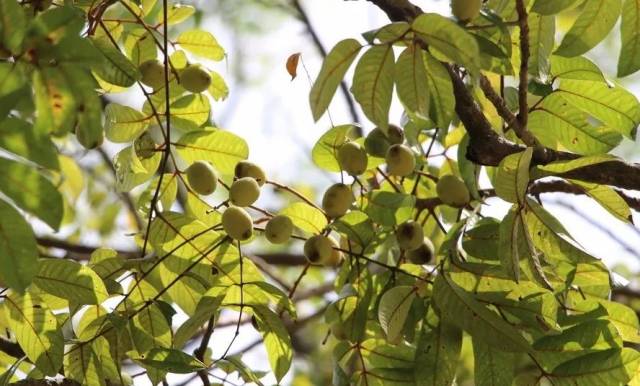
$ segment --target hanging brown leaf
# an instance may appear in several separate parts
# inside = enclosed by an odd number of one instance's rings
[[[286,64],[286,68],[288,73],[292,76],[291,80],[295,79],[297,75],[297,70],[299,59],[301,54],[299,53],[295,53],[291,55],[287,58]]]

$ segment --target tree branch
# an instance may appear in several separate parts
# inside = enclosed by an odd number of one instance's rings
[[[533,135],[527,130],[528,116],[527,87],[528,89],[528,65],[530,54],[528,17],[524,2],[523,0],[516,0],[516,8],[518,15],[518,20],[520,32],[520,55],[519,90],[519,114],[518,116],[521,127],[524,131],[521,133],[515,132],[528,146],[534,146],[538,143]],[[525,134],[525,137],[520,137],[520,134]]]
[[[524,147],[510,141],[496,133],[493,129],[459,75],[451,66],[447,66],[453,85],[456,102],[455,111],[469,134],[470,142],[466,155],[468,159],[480,165],[497,166],[504,157],[524,150]],[[640,164],[629,164],[621,160],[614,160],[593,165],[586,166],[558,176],[589,182],[615,186],[623,189],[640,190]],[[385,12],[392,21],[411,21],[423,12],[420,8],[412,4],[407,0],[368,0]],[[533,165],[542,165],[561,160],[571,160],[580,158],[580,155],[539,147],[534,150]]]

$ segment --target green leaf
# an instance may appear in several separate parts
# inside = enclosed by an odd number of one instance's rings
[[[588,316],[594,313],[599,317],[607,320],[614,324],[619,334],[625,342],[640,343],[640,325],[637,314],[629,306],[619,303],[602,299],[596,299],[592,298],[585,300],[579,293],[575,300],[571,304],[572,308],[579,317],[583,315]]]
[[[623,222],[631,222],[631,211],[626,201],[612,188],[608,186],[593,183],[589,183],[577,180],[570,180],[570,182],[581,187],[589,196],[595,200],[606,210]]]
[[[472,72],[477,72],[479,65],[479,49],[476,40],[467,31],[451,20],[435,13],[424,13],[419,16],[413,21],[412,26],[413,31],[420,35],[432,49],[435,49],[445,55],[453,61],[462,65]]]
[[[523,337],[517,329],[505,321],[497,314],[490,310],[473,298],[473,296],[463,290],[449,279],[446,274],[440,274],[435,280],[433,291],[433,300],[438,311],[441,319],[456,325],[470,334],[474,339],[481,339],[499,350],[511,352],[532,352],[529,342]]]
[[[95,70],[97,75],[103,80],[113,85],[124,87],[130,87],[142,77],[137,67],[122,53],[119,48],[113,46],[112,42],[105,38],[97,38],[92,40],[97,49],[103,54],[103,65]]]
[[[363,358],[370,367],[389,367],[403,369],[413,369],[414,365],[415,350],[412,346],[405,344],[394,345],[390,344],[384,339],[368,339],[361,343],[360,347]]]
[[[422,55],[422,51],[417,46],[413,45],[404,50],[399,56],[394,69],[395,73],[394,76],[398,97],[408,111],[423,118],[427,118],[429,111],[429,89],[426,69]]]
[[[499,250],[498,252],[502,267],[511,278],[517,282],[520,280],[520,261],[523,248],[523,229],[521,225],[521,216],[518,207],[513,207],[503,219],[500,225],[499,236]],[[526,258],[526,253],[522,257]]]
[[[483,341],[474,339],[473,344],[474,368],[474,374],[475,386],[512,385],[515,376],[514,372],[516,363],[516,358],[514,354],[496,350],[492,345],[488,344]]]
[[[594,320],[588,320],[567,329],[558,335],[545,336],[537,340],[534,344],[534,348],[540,361],[550,368],[556,367],[560,363],[597,351],[601,351],[613,348],[622,348],[623,342],[616,328],[611,322],[601,319]]]
[[[621,36],[621,46],[619,59],[618,61],[617,76],[622,77],[630,75],[640,69],[640,32],[638,28],[640,24],[640,3],[636,0],[625,0],[622,9]]]
[[[18,63],[4,62],[0,62],[0,96],[6,96],[18,90],[24,86],[28,79],[23,68],[23,66]]]
[[[548,74],[550,70],[550,62],[549,58],[554,47],[555,23],[555,17],[541,15],[537,13],[532,13],[528,15],[529,33],[529,40],[530,54],[528,66],[528,70],[530,74],[536,77]]]
[[[61,195],[50,181],[38,173],[35,168],[4,158],[0,158],[0,191],[13,200],[16,205],[40,218],[52,228],[57,231],[61,222],[63,214],[63,200]]]
[[[537,166],[538,169],[544,172],[548,172],[548,175],[560,175],[580,168],[607,162],[617,161],[618,160],[615,156],[607,154],[599,154],[595,155],[582,157],[573,160],[553,162],[542,166]]]
[[[621,142],[622,136],[618,130],[610,128],[604,125],[595,126],[590,123],[587,114],[574,107],[558,94],[550,94],[529,115],[529,129],[544,146],[560,150],[566,149],[572,152],[588,155],[605,153],[611,150]]]
[[[183,135],[175,145],[178,152],[183,159],[189,163],[192,163],[199,160],[205,160],[211,162],[218,172],[227,175],[233,175],[235,166],[238,162],[248,158],[249,150],[246,141],[240,137],[232,133],[218,129],[209,129],[190,132]]]
[[[386,335],[388,342],[394,344],[400,343],[402,336],[402,331],[413,301],[416,297],[416,289],[411,286],[398,286],[392,288],[387,291],[380,297],[380,301],[378,307],[378,319],[382,328]]]
[[[167,11],[167,24],[172,25],[178,24],[190,18],[196,11],[196,10],[193,6],[181,4],[172,4]],[[164,15],[161,13],[159,13],[157,19],[157,23],[164,23]]]
[[[585,81],[563,80],[560,84],[560,88],[556,91],[571,104],[596,118],[611,128],[630,138],[632,137],[634,130],[640,122],[640,106],[635,96],[625,89],[620,86],[611,87],[606,84],[601,82]]]
[[[255,314],[259,329],[263,336],[265,346],[267,350],[270,365],[278,382],[280,382],[289,370],[292,360],[293,352],[289,335],[280,318],[272,311],[265,306],[258,306],[252,308]]]
[[[202,57],[216,61],[222,60],[225,56],[224,50],[218,43],[214,36],[209,32],[202,30],[190,30],[182,33],[176,39],[175,43],[179,44],[182,48],[191,53]]]
[[[148,126],[150,122],[150,118],[139,111],[130,107],[114,103],[110,103],[105,109],[105,134],[108,139],[113,142],[130,142],[137,138]]]
[[[378,190],[371,192],[365,208],[364,212],[368,214],[373,221],[384,226],[394,226],[410,219],[415,205],[415,196],[407,194]]]
[[[579,2],[579,0],[535,0],[533,5],[531,11],[534,12],[545,15],[554,15],[562,11],[571,7],[575,4]]]
[[[459,362],[462,343],[462,331],[455,326],[442,320],[438,321],[434,313],[429,313],[429,317],[434,320],[428,328],[426,324],[423,327],[417,346],[415,360],[415,377],[417,386],[433,386],[450,385],[454,380]]]
[[[437,127],[448,127],[453,117],[455,109],[455,101],[451,79],[444,65],[427,52],[423,52],[423,58],[427,71],[428,83],[430,100],[429,115],[432,121],[436,123]]]
[[[64,259],[40,259],[39,263],[40,269],[34,279],[34,283],[42,290],[56,296],[76,302],[79,304],[100,304],[109,297],[108,293],[100,277],[90,268],[75,261]]]
[[[64,358],[65,377],[76,381],[81,384],[101,386],[105,385],[105,381],[103,371],[103,365],[90,344],[79,344],[70,346],[68,351]]]
[[[586,0],[585,4],[580,14],[570,29],[564,37],[555,54],[567,57],[571,57],[581,55],[585,53],[595,46],[606,37],[615,24],[620,14],[621,6],[621,0]]]
[[[93,77],[87,72],[78,71],[74,66],[63,66],[62,69],[77,99],[76,130],[76,137],[81,144],[88,149],[94,148],[103,142],[104,132],[102,122],[103,108],[102,103],[98,95],[95,91],[97,85]]]
[[[363,212],[356,210],[352,210],[334,221],[333,226],[335,230],[346,235],[348,240],[356,243],[361,246],[365,247],[369,245],[375,236],[374,224],[369,217]]]
[[[28,292],[23,295],[11,294],[5,297],[5,302],[7,309],[6,317],[8,321],[8,325],[19,344],[29,358],[44,375],[55,376],[62,365],[63,359],[64,340],[62,330],[59,326],[55,317],[46,304],[33,297]]]
[[[193,356],[187,354],[182,351],[168,348],[153,348],[153,349],[139,358],[133,358],[137,361],[145,365],[153,367],[157,369],[166,371],[170,373],[181,374],[186,374],[207,368],[204,364]]]
[[[633,378],[640,363],[640,353],[630,348],[624,348],[620,349],[614,349],[585,355],[564,363],[555,368],[548,377],[552,381],[554,385],[563,386],[572,386],[576,385],[585,386],[618,385],[623,385]]]
[[[53,143],[48,136],[35,131],[33,127],[28,122],[15,118],[10,117],[0,122],[0,147],[23,157],[40,165],[50,169],[58,169],[59,165],[57,155],[57,150]]]
[[[38,250],[35,237],[32,229],[19,212],[10,205],[4,201],[0,200],[0,267],[0,277],[5,285],[22,293],[29,286],[38,270]]]
[[[141,159],[137,155],[133,146],[128,146],[115,155],[113,163],[116,173],[116,182],[115,187],[117,191],[128,191],[152,178],[160,164],[162,156],[160,152],[154,152],[151,157]]]
[[[389,114],[393,90],[394,62],[394,53],[391,45],[384,45],[380,46],[375,46],[366,51],[359,60],[356,66],[353,79],[352,92],[367,118],[383,130],[386,130],[389,120]]]
[[[27,21],[24,10],[16,0],[5,0],[0,3],[0,44],[14,54],[19,54],[25,34],[27,30]]]
[[[530,178],[529,173],[529,168],[533,152],[533,148],[529,148],[519,153],[512,154],[506,157],[501,161],[496,173],[493,184],[498,196],[506,201],[523,205]]]
[[[350,138],[357,127],[351,124],[346,124],[333,127],[324,133],[315,144],[311,152],[313,162],[320,168],[333,172],[340,172],[341,168],[337,159],[337,149],[349,138]]]
[[[309,100],[312,113],[314,120],[317,122],[327,109],[332,99],[346,72],[356,57],[362,47],[360,43],[354,39],[345,39],[336,44],[327,55],[323,63],[320,71],[310,91]]]
[[[35,96],[34,100],[37,114],[34,124],[34,129],[41,134],[53,132],[58,135],[65,134],[70,131],[75,123],[75,114],[77,109],[76,98],[71,88],[67,79],[59,68],[45,67],[38,71],[34,71],[32,79]]]
[[[200,300],[193,315],[182,324],[175,332],[173,346],[177,348],[182,348],[198,331],[208,320],[215,316],[215,314],[218,310],[223,299],[223,296],[210,296],[206,292]]]
[[[205,94],[189,94],[171,103],[171,111],[172,123],[179,127],[183,127],[186,129],[196,128],[209,121],[211,109],[209,99]],[[159,110],[164,113],[164,107]]]
[[[302,202],[296,202],[291,204],[281,211],[280,214],[287,216],[291,219],[294,225],[305,232],[311,234],[320,234],[328,224],[326,216],[317,208]]]
[[[556,55],[551,55],[551,75],[553,79],[585,80],[607,82],[598,66],[588,59],[582,56],[579,56],[568,58]]]
[[[223,77],[219,73],[214,71],[210,71],[209,73],[211,77],[211,84],[208,89],[209,94],[212,96],[215,101],[224,101],[229,94],[229,89]]]

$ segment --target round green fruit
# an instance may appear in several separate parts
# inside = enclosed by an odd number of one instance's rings
[[[346,142],[338,149],[337,156],[341,169],[345,171],[350,175],[354,176],[361,175],[367,169],[368,159],[366,152],[362,146],[355,142]]]
[[[211,82],[211,77],[208,72],[207,72],[198,66],[190,65],[181,71],[179,75],[179,80],[181,85],[188,91],[194,93],[200,93],[206,90],[210,86]]]
[[[252,177],[262,187],[266,181],[265,173],[261,167],[251,162],[247,161],[240,161],[236,166],[234,171],[237,178]]]
[[[251,216],[243,209],[232,205],[223,212],[221,221],[223,228],[228,235],[230,237],[236,240],[243,241],[248,240],[253,235],[253,222]]]
[[[465,22],[474,19],[479,15],[482,4],[482,0],[451,0],[451,6],[452,14],[459,20]]]
[[[165,80],[164,76],[165,68],[163,64],[156,60],[150,60],[142,63],[139,67],[142,76],[140,81],[145,85],[155,89],[161,88],[164,84]]]
[[[156,144],[151,135],[148,131],[143,132],[134,142],[134,148],[137,156],[141,159],[147,159],[151,157],[155,154]]]
[[[237,206],[250,206],[257,200],[260,194],[260,187],[256,180],[250,177],[243,177],[233,182],[229,190],[229,198],[231,203]]]
[[[265,236],[270,243],[277,244],[282,244],[287,242],[290,238],[292,234],[293,230],[293,224],[291,220],[288,216],[282,215],[277,215],[268,221],[265,227]]]
[[[435,251],[434,246],[430,239],[425,237],[421,245],[416,249],[407,251],[406,256],[408,260],[412,263],[421,265],[429,263],[432,259],[434,255]]]
[[[445,204],[454,207],[461,208],[467,205],[470,200],[470,193],[463,180],[455,175],[448,174],[439,178],[436,187],[436,191],[439,199]]]
[[[320,263],[329,259],[333,251],[332,244],[330,240],[327,236],[321,235],[314,235],[305,241],[303,249],[303,253],[308,260],[312,263]]]
[[[422,226],[418,222],[410,220],[399,225],[396,229],[395,233],[398,244],[400,248],[404,250],[409,251],[419,248],[423,242],[424,238]]]
[[[348,211],[355,199],[355,198],[349,186],[341,183],[336,183],[327,189],[327,190],[324,194],[322,202],[322,207],[327,215],[332,218],[337,218],[342,216]]]
[[[197,193],[201,195],[208,195],[214,192],[217,186],[217,175],[211,164],[205,161],[196,161],[186,169],[187,179],[190,187]]]
[[[407,176],[413,173],[416,163],[413,151],[408,147],[401,144],[397,144],[390,147],[389,148],[386,155],[387,170],[389,174],[399,176]]]
[[[404,142],[404,134],[401,128],[395,125],[389,125],[387,133],[386,135],[380,128],[376,128],[369,133],[365,139],[364,143],[364,147],[367,153],[373,156],[381,158],[385,156],[389,147],[395,144],[400,144]]]

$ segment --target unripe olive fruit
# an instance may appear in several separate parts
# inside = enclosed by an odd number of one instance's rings
[[[334,239],[323,235],[314,235],[305,242],[303,250],[304,255],[310,262],[320,264],[327,266],[334,266],[338,265],[343,254],[337,249],[338,245]]]
[[[256,180],[250,177],[243,177],[233,182],[229,190],[229,198],[231,203],[238,206],[250,206],[257,200],[260,194],[260,187],[256,181]]]
[[[385,157],[388,149],[391,145],[404,143],[404,134],[401,128],[392,124],[388,126],[387,135],[380,128],[376,128],[369,133],[365,139],[364,143],[364,147],[367,153],[376,157]]]
[[[452,13],[458,20],[463,21],[468,21],[476,18],[479,14],[482,4],[482,0],[451,0],[451,5]]]
[[[251,217],[244,209],[234,206],[229,207],[223,212],[221,221],[224,230],[233,239],[241,241],[247,240],[253,235],[253,222]]]
[[[293,224],[291,220],[288,216],[282,215],[277,215],[270,219],[267,223],[265,227],[265,236],[270,243],[277,244],[281,244],[287,242],[290,238],[292,234],[293,230]]]
[[[409,251],[419,248],[423,242],[424,238],[422,226],[418,222],[410,220],[401,224],[397,227],[395,232],[396,238],[398,242],[399,247],[404,250]]]
[[[261,167],[251,162],[247,161],[241,161],[237,163],[234,172],[236,177],[239,178],[247,177],[251,177],[257,181],[258,185],[263,186],[266,181],[265,173]]]
[[[355,142],[346,142],[338,149],[337,156],[340,167],[350,175],[354,176],[361,175],[367,169],[368,159],[366,152],[361,145]]]
[[[179,75],[179,81],[182,86],[188,91],[194,93],[200,93],[206,90],[210,86],[211,82],[211,77],[208,72],[207,72],[198,66],[190,65],[181,71]]]
[[[327,215],[332,218],[340,217],[348,211],[355,198],[349,186],[341,183],[336,183],[327,189],[327,190],[324,194],[322,202],[322,207]]]
[[[335,239],[331,238],[333,237],[328,237],[332,247],[332,250],[330,255],[328,259],[322,261],[322,264],[326,266],[334,267],[339,265],[342,259],[343,254],[342,253],[338,248],[340,247],[339,246]]]
[[[439,178],[436,187],[436,191],[439,199],[444,203],[451,206],[460,208],[466,206],[470,200],[470,193],[463,180],[455,175],[448,174]]]
[[[407,251],[406,256],[409,261],[415,264],[426,264],[431,261],[434,255],[435,251],[434,246],[430,239],[425,237],[421,245],[416,249]]]
[[[389,174],[399,176],[407,176],[414,172],[416,163],[413,151],[407,146],[400,144],[390,146],[386,155],[387,170]]]
[[[186,169],[187,179],[190,187],[197,193],[203,195],[208,195],[214,192],[217,186],[217,175],[211,164],[205,161],[196,161]]]
[[[134,148],[137,156],[141,159],[147,159],[153,156],[155,153],[156,144],[151,134],[147,131],[143,132],[134,142]]]
[[[164,84],[165,80],[164,76],[165,68],[163,64],[156,60],[149,60],[142,63],[139,67],[142,76],[140,81],[145,85],[155,89],[161,88]]]

